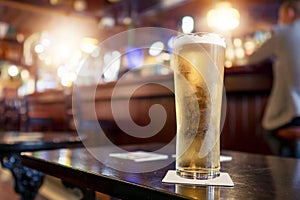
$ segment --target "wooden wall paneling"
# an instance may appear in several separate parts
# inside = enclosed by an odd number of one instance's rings
[[[158,83],[163,82],[173,88],[173,76],[162,76],[160,77],[149,77],[152,79],[147,81],[147,78],[128,81],[126,80],[120,84],[110,83],[98,85],[95,91],[88,91],[93,89],[93,87],[86,87],[78,88],[77,92],[84,91],[77,95],[81,98],[79,108],[82,115],[80,118],[84,119],[91,118],[91,110],[95,110],[98,121],[111,141],[120,144],[145,143],[152,142],[169,142],[175,135],[176,130],[174,93]],[[155,136],[148,138],[139,138],[130,136],[120,129],[116,123],[116,117],[123,122],[128,123],[132,121],[139,126],[145,126],[150,122],[149,113],[150,107],[156,104],[162,105],[168,115],[166,123],[160,132]],[[118,116],[113,116],[112,105],[116,111]],[[144,133],[140,130],[136,130],[139,135]],[[115,95],[112,97],[113,92]],[[127,104],[129,100],[129,106]],[[90,106],[95,106],[94,108]]]
[[[24,99],[26,106],[24,121],[25,125],[27,131],[62,131],[67,129],[66,122],[66,109],[64,92],[61,90],[52,90],[47,92],[35,93],[31,94],[24,97]]]
[[[166,76],[144,77],[116,83],[109,83],[98,85],[95,92],[95,99],[91,99],[92,96],[87,95],[83,95],[83,101],[87,101],[87,106],[89,101],[94,101],[95,103],[91,109],[95,109],[97,118],[101,126],[105,127],[107,136],[117,144],[145,143],[152,142],[167,142],[175,136],[176,130],[175,102],[173,92],[162,86],[159,83],[165,84],[172,88],[173,86],[173,75]],[[263,130],[261,126],[261,121],[272,83],[272,76],[269,70],[265,70],[256,72],[248,71],[247,72],[231,73],[227,70],[225,77],[225,81],[227,100],[226,104],[227,110],[225,121],[221,136],[221,148],[225,149],[250,152],[269,154],[269,151],[263,136]],[[151,106],[155,104],[160,104],[164,107],[168,115],[166,123],[162,130],[156,135],[146,139],[133,137],[125,133],[117,125],[111,109],[111,100],[114,100],[114,106],[120,119],[128,122],[132,120],[137,124],[143,126],[147,125],[150,121],[148,114]],[[88,91],[88,88],[83,88],[82,91]],[[129,98],[129,108],[126,104]],[[129,116],[125,113],[129,109]],[[111,94],[116,95],[111,99]],[[132,89],[136,90],[131,94]]]
[[[263,153],[268,154],[270,153],[269,149],[264,140],[264,131],[261,125],[261,122],[267,99],[268,95],[267,94],[245,93],[228,93],[227,96],[227,113],[223,130],[221,136],[221,147],[225,149],[258,153]]]

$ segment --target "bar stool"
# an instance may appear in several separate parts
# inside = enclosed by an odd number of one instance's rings
[[[292,156],[297,157],[295,158],[300,158],[300,126],[290,126],[292,127],[283,128],[278,130],[277,133],[277,137],[281,139],[282,141],[282,143],[280,149],[280,153],[283,154],[284,154],[284,149],[285,147],[289,147],[292,151]]]

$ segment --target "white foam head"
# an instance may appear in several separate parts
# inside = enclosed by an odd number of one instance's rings
[[[187,44],[204,43],[209,44],[213,44],[221,46],[225,48],[226,48],[225,38],[218,34],[214,33],[193,33],[191,34],[184,34],[177,36],[174,40],[174,48]]]

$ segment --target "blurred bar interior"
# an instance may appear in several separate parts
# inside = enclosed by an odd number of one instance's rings
[[[72,123],[71,102],[66,103],[66,95],[72,93],[72,87],[82,63],[86,60],[87,56],[99,53],[98,44],[116,34],[130,29],[142,27],[161,27],[185,33],[203,31],[212,32],[219,32],[225,35],[227,39],[225,82],[227,93],[227,116],[223,130],[224,138],[221,144],[223,148],[263,153],[269,152],[264,145],[259,145],[262,130],[260,126],[261,115],[271,86],[272,76],[270,70],[271,63],[265,62],[263,67],[250,68],[244,65],[244,57],[250,54],[270,36],[270,27],[277,22],[277,11],[281,1],[275,0],[231,0],[227,1],[215,0],[150,0],[146,1],[134,0],[1,0],[0,4],[0,68],[1,126],[2,130],[34,130],[31,125],[38,122],[30,118],[47,118],[39,124],[37,130],[43,130],[50,127],[61,130],[70,129]],[[105,73],[101,81],[103,84],[113,82],[124,72],[129,69],[138,72],[139,77],[157,77],[161,76],[172,82],[172,70],[160,66],[154,69],[142,68],[138,66],[146,66],[154,60],[159,64],[168,66],[170,59],[170,53],[157,51],[151,49],[147,51],[138,49],[124,57],[120,51],[107,52],[102,59],[104,64],[113,58],[119,58],[118,62],[114,62],[115,72],[106,77]],[[30,102],[42,102],[31,100],[43,94],[46,103],[41,111],[33,111],[39,106],[31,106]],[[158,41],[151,45],[154,49],[171,48],[171,39],[166,37],[164,41]],[[98,79],[94,77],[94,73],[87,73],[86,80],[78,84],[84,86],[95,84]],[[228,137],[247,141],[246,143],[240,142],[244,146],[238,146],[226,139],[226,132]],[[53,126],[49,126],[49,118],[53,120],[58,123]],[[239,124],[236,120],[246,117],[250,118]],[[57,116],[58,109],[67,114]],[[130,47],[130,40],[134,39],[134,35],[127,40]],[[173,131],[175,122],[173,120],[171,124]],[[50,90],[52,97],[46,97]],[[173,106],[169,112],[174,112]],[[258,112],[253,114],[253,108]],[[110,120],[110,116],[103,117]]]
[[[183,32],[214,31],[222,32],[228,36],[228,49],[226,66],[231,67],[235,65],[241,65],[246,54],[250,53],[269,37],[270,26],[277,21],[276,13],[280,2],[275,0],[228,1],[188,0],[153,0],[149,1],[127,0],[46,0],[39,1],[31,0],[18,1],[13,0],[11,1],[1,1],[0,45],[1,49],[0,55],[1,59],[1,88],[18,88],[19,94],[26,94],[51,88],[69,87],[76,78],[76,74],[80,61],[84,59],[86,55],[95,49],[98,43],[115,34],[128,29],[147,26],[162,27]],[[156,59],[169,59],[168,55],[153,56],[145,54],[147,60],[156,57]],[[122,60],[120,64],[120,70],[125,69],[128,61]],[[166,41],[161,41],[166,45]]]
[[[143,27],[160,27],[186,33],[197,32],[217,32],[226,36],[227,46],[225,69],[225,82],[227,106],[226,117],[221,137],[221,148],[224,149],[264,154],[271,154],[263,138],[261,120],[272,84],[272,61],[267,61],[255,66],[246,66],[245,57],[251,53],[270,37],[271,26],[277,23],[277,13],[281,0],[144,0],[0,0],[0,131],[75,131],[72,102],[72,88],[83,63],[88,61],[94,70],[101,65],[105,66],[114,58],[113,66],[115,70],[103,75],[100,81],[93,70],[85,74],[86,78],[77,84],[85,88],[100,82],[95,95],[95,107],[98,121],[107,129],[109,139],[117,144],[139,144],[145,142],[169,142],[176,133],[174,96],[172,92],[156,85],[145,85],[134,92],[130,109],[131,116],[138,125],[147,125],[149,121],[148,112],[150,106],[157,103],[164,106],[168,115],[168,120],[160,133],[146,140],[142,140],[128,136],[118,129],[113,118],[109,99],[118,78],[127,71],[132,71],[132,79],[122,85],[125,90],[134,88],[142,82],[157,80],[173,85],[172,69],[164,66],[170,66],[170,52],[160,51],[164,49],[172,49],[172,37],[164,37],[164,40],[154,42],[149,49],[135,49],[130,44],[134,36],[128,38],[128,48],[132,53],[125,54],[117,50],[108,52],[101,58],[101,63],[96,63],[100,53],[99,44],[109,38],[121,32],[131,29]],[[146,67],[154,62],[159,64],[152,68]],[[121,103],[124,98],[121,93],[118,97]]]

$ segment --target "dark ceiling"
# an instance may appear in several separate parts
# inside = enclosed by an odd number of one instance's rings
[[[209,9],[213,7],[213,3],[218,1],[206,0],[113,0],[0,0],[0,21],[10,24],[10,31],[14,33],[20,33],[27,35],[45,30],[68,28],[74,32],[78,32],[96,37],[114,32],[122,31],[128,28],[128,24],[124,24],[121,19],[128,17],[132,18],[135,26],[162,26],[167,28],[176,29],[182,16],[186,15],[190,15],[200,22],[196,27],[197,32],[205,28],[201,23],[201,19]],[[231,0],[232,5],[240,11],[241,15],[241,24],[243,31],[240,33],[246,33],[262,27],[266,27],[276,22],[276,14],[279,2],[278,0]],[[107,16],[114,18],[116,23],[113,27],[107,28],[100,27],[99,23],[102,18]],[[86,7],[82,10],[74,10],[74,3],[85,3]]]

